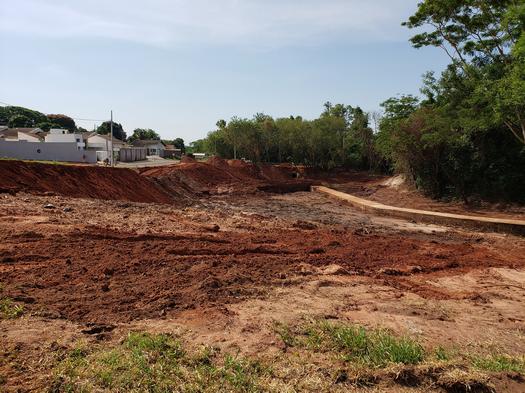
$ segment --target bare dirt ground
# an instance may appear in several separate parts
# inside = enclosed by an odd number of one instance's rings
[[[182,334],[196,344],[217,345],[222,351],[271,358],[285,354],[287,349],[275,331],[275,323],[295,325],[308,318],[350,322],[370,327],[383,327],[418,338],[425,346],[444,346],[478,353],[498,351],[517,356],[525,354],[525,239],[510,235],[477,232],[366,215],[322,195],[306,192],[284,194],[217,192],[223,185],[213,183],[212,194],[198,197],[190,204],[160,204],[75,198],[54,195],[0,194],[0,279],[4,295],[25,307],[22,318],[0,320],[0,373],[5,391],[48,391],[53,377],[49,353],[84,340],[91,342],[116,342],[130,330]],[[525,392],[521,376],[494,375],[492,382],[497,392]],[[428,387],[378,386],[369,391],[428,391]]]

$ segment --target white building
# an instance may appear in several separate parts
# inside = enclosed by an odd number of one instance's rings
[[[90,163],[96,163],[97,159],[97,155],[94,151],[89,152],[84,149],[84,143],[81,134],[72,134],[65,130],[54,129],[47,133],[38,128],[5,128],[0,130],[0,157],[28,160],[59,161]]]
[[[86,140],[87,148],[91,150],[104,151],[109,151],[111,148],[111,138],[107,135],[103,135],[95,133],[87,133],[86,136]],[[114,137],[112,138],[113,145],[113,150],[118,151],[126,145],[126,143]]]
[[[147,148],[147,155],[152,156],[158,156],[162,157],[165,149],[165,146],[163,142],[159,140],[135,140],[132,144],[136,147],[140,147]]]
[[[76,143],[78,150],[84,150],[86,146],[85,145],[82,134],[78,133],[70,133],[66,130],[60,129],[51,129],[45,137],[45,143]]]

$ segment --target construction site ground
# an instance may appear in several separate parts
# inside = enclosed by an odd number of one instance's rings
[[[278,367],[298,354],[277,327],[296,327],[313,320],[388,329],[397,335],[413,337],[425,348],[449,348],[464,357],[497,354],[523,359],[525,348],[525,237],[432,225],[365,214],[323,195],[295,189],[309,182],[364,194],[383,203],[410,203],[411,190],[389,183],[387,178],[354,173],[326,174],[296,174],[294,169],[279,171],[276,182],[267,181],[274,168],[266,168],[261,176],[250,173],[251,167],[233,163],[216,162],[212,169],[201,163],[188,162],[172,167],[147,169],[140,174],[122,168],[133,184],[128,193],[82,193],[58,186],[64,177],[40,186],[26,180],[34,167],[11,169],[24,175],[21,181],[0,181],[0,271],[1,295],[24,309],[19,317],[0,319],[0,389],[7,391],[53,391],[57,376],[55,355],[85,342],[92,346],[115,345],[131,331],[173,334],[193,346],[207,345],[240,357],[255,358]],[[316,357],[308,364],[287,373],[281,370],[277,391],[365,391],[376,392],[471,391],[525,392],[524,377],[518,372],[493,372],[474,382],[443,384],[422,377],[410,383],[395,373],[365,385],[337,377],[347,364],[339,359],[329,364]],[[475,213],[512,217],[525,217],[522,207],[478,206]],[[458,203],[433,203],[418,194],[411,202],[437,207],[470,213]],[[119,181],[101,172],[101,178],[90,182]],[[208,171],[216,177],[203,179],[194,174]],[[302,180],[287,180],[288,176],[303,176]],[[30,175],[40,179],[43,174],[36,172]],[[306,376],[321,376],[315,382]],[[242,172],[229,171],[238,165]]]

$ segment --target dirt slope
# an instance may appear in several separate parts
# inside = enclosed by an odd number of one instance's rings
[[[125,200],[134,202],[157,203],[172,203],[174,199],[164,192],[150,180],[129,169],[119,169],[88,166],[58,165],[17,161],[0,161],[0,191],[14,193],[21,191],[40,194],[49,193],[66,196],[114,200]]]
[[[292,191],[309,190],[311,182],[303,180],[294,179],[293,168],[286,166],[257,165],[239,160],[226,160],[216,157],[212,157],[206,162],[200,162],[190,159],[183,160],[179,165],[146,169],[141,171],[142,175],[154,179],[166,192],[179,198],[192,197],[196,195],[236,193],[253,193],[259,191],[275,192],[279,193]]]

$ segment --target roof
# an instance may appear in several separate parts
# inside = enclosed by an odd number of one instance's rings
[[[41,141],[43,141],[45,137],[48,133],[42,131],[40,132],[34,132],[20,131],[20,128],[17,133],[18,135],[18,139],[20,139],[19,133],[20,134],[24,134],[40,140]]]
[[[86,140],[90,137],[94,135],[96,135],[98,134],[94,131],[87,131],[89,132],[85,132],[81,133],[83,139]]]
[[[39,134],[44,132],[42,129],[33,127],[31,128],[9,128],[9,130],[13,130],[16,132],[20,132],[31,135]]]
[[[141,147],[155,145],[160,144],[164,145],[164,143],[160,140],[136,140],[132,142],[133,146],[136,146]]]
[[[0,138],[5,139],[18,139],[19,133],[27,135],[40,139],[42,139],[47,133],[43,131],[39,128],[14,128],[0,127]]]
[[[86,140],[92,137],[96,137],[97,136],[102,138],[108,141],[111,141],[111,139],[109,135],[103,134],[99,134],[94,132],[89,134],[92,134],[85,137],[83,133],[83,139],[87,139]],[[127,143],[117,138],[113,137],[113,143],[121,144],[125,145]]]
[[[3,128],[1,129],[0,130],[0,138],[4,139],[9,138],[16,138],[18,137],[18,133],[15,129]]]

